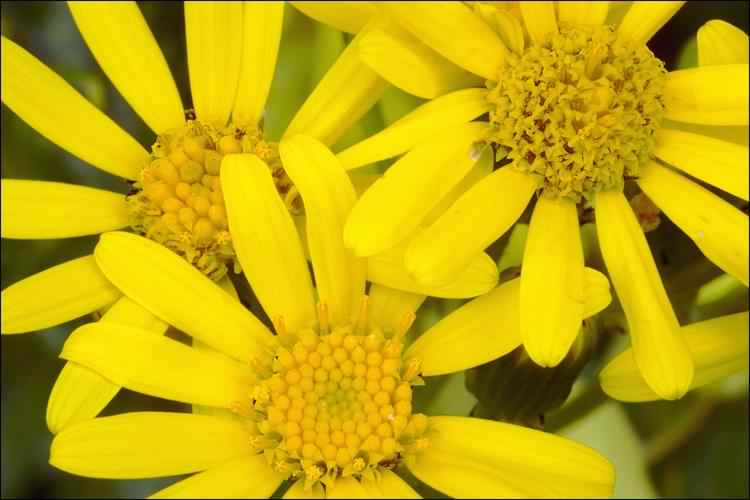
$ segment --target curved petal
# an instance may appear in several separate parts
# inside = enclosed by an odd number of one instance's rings
[[[566,1],[557,3],[560,23],[579,25],[599,26],[603,24],[609,11],[609,1],[599,1],[595,2],[585,1]]]
[[[257,125],[261,118],[270,89],[275,70],[283,22],[283,2],[243,2],[243,41],[237,94],[232,114],[233,122],[237,125]]]
[[[666,293],[643,232],[624,195],[619,192],[599,192],[596,196],[596,226],[600,246],[609,274],[625,313],[639,368],[650,387],[664,399],[678,399],[687,391],[693,378],[693,362],[685,340],[680,331],[678,322]]]
[[[748,63],[742,64],[714,65],[668,72],[664,87],[665,117],[673,120],[708,125],[748,125]]]
[[[623,37],[628,38],[635,43],[646,44],[659,29],[670,20],[673,15],[680,9],[685,2],[683,1],[635,1],[626,14],[618,28],[618,33]]]
[[[317,483],[309,490],[305,490],[304,487],[305,480],[301,479],[296,481],[287,491],[282,498],[287,499],[325,499],[326,497],[325,492],[319,482]]]
[[[470,121],[488,111],[490,106],[486,100],[487,90],[471,88],[450,93],[427,102],[380,132],[340,152],[337,156],[345,169],[352,169],[401,154],[441,132]]]
[[[82,96],[65,81],[36,58],[18,45],[2,36],[2,72],[0,93],[3,103],[33,128],[49,140],[87,163],[112,174],[130,179],[136,179],[141,168],[148,158],[148,153],[128,134]]]
[[[153,412],[137,412],[99,418],[81,423],[64,430],[53,439],[50,450],[50,464],[64,471],[86,477],[121,479],[136,479],[183,474],[205,470],[230,460],[254,453],[245,424],[238,420],[211,416],[175,413]]]
[[[346,478],[338,478],[326,491],[326,498],[347,499],[362,498],[360,499],[370,498],[369,494],[359,482],[351,476]]]
[[[567,439],[552,434],[515,425],[474,418],[458,417],[429,417],[429,447],[415,456],[407,465],[417,478],[437,489],[456,498],[472,497],[479,498],[515,497],[553,497],[562,498],[609,497],[613,494],[615,475],[614,467],[607,459],[592,449]]]
[[[658,158],[695,177],[747,201],[750,181],[750,161],[748,157],[748,147],[737,144],[679,130],[662,128],[656,134],[656,145],[654,153]]]
[[[344,245],[342,237],[344,223],[356,200],[355,191],[346,173],[335,156],[319,141],[303,135],[299,135],[281,142],[279,149],[285,170],[301,195],[304,204],[306,219],[307,242],[312,262],[319,301],[327,305],[330,321],[334,324],[345,324],[350,322],[359,309],[365,289],[366,261],[356,257]]]
[[[46,415],[47,426],[54,435],[63,429],[72,425],[95,417],[109,403],[121,387],[88,368],[73,362],[67,362],[63,368],[54,385],[49,398]],[[123,296],[103,315],[100,321],[137,327],[150,332],[155,335],[162,335],[166,330],[168,325],[128,298]]]
[[[523,212],[535,190],[537,185],[533,177],[516,171],[509,165],[496,171],[479,181],[454,202],[431,226],[414,238],[406,253],[406,265],[408,270],[413,273],[417,280],[426,284],[439,284],[456,275],[473,258],[509,229]]]
[[[638,183],[641,188],[660,209],[693,240],[706,257],[722,269],[742,282],[747,286],[749,281],[749,257],[748,242],[750,238],[750,225],[748,216],[724,200],[693,182],[666,168],[652,162],[647,168],[642,169]]]
[[[378,6],[428,46],[458,66],[486,79],[497,81],[507,51],[502,42],[489,26],[485,23],[467,6],[459,2],[445,2],[423,1],[415,2],[406,1],[402,2],[381,2]]]
[[[586,267],[583,274],[584,303],[583,308],[583,319],[590,317],[605,309],[611,302],[610,283],[606,276],[594,269]]]
[[[748,313],[744,312],[704,321],[681,327],[695,362],[695,376],[690,388],[692,390],[748,368]],[[660,397],[651,390],[639,372],[634,358],[632,349],[628,349],[612,360],[602,371],[599,376],[603,390],[612,398],[628,402],[656,401]]]
[[[382,178],[378,179],[363,195],[352,210],[344,230],[344,241],[358,256],[370,256],[391,248],[408,237],[439,202],[470,170],[478,158],[475,153],[475,143],[482,140],[487,129],[487,123],[467,123],[445,132],[433,140],[421,144],[392,165]]]
[[[334,3],[327,1],[290,1],[291,4],[306,15],[320,22],[331,26],[341,31],[354,34],[360,31],[375,14],[376,10],[375,6],[369,2],[357,1],[338,1]]]
[[[70,1],[68,5],[78,29],[99,65],[124,98],[151,129],[158,134],[183,125],[185,120],[180,96],[165,59],[144,18],[135,2],[96,2]]]
[[[383,470],[380,474],[377,480],[364,480],[360,483],[365,490],[369,498],[389,499],[408,498],[416,499],[417,498],[423,498],[415,491],[402,479],[396,474],[389,470]]]
[[[369,290],[367,308],[368,321],[372,327],[378,327],[387,330],[396,331],[404,324],[404,320],[415,314],[418,309],[427,297],[423,294],[418,294],[406,291],[399,290],[375,283],[372,283]]]
[[[2,291],[2,334],[14,334],[39,330],[63,323],[98,310],[115,302],[122,294],[99,270],[93,256],[87,255],[52,267],[15,283]]]
[[[226,124],[233,106],[237,92],[243,45],[243,2],[218,2],[186,1],[184,5],[187,46],[187,58],[193,105],[197,118],[203,121],[221,126]]]
[[[555,367],[562,361],[579,332],[583,318],[584,290],[584,261],[576,206],[574,202],[563,199],[553,199],[543,196],[538,200],[533,212],[526,242],[521,273],[520,304],[520,326],[525,349],[534,362],[545,367]]]
[[[161,245],[145,238],[122,232],[103,233],[94,251],[96,262],[104,275],[130,298],[173,326],[222,352],[239,360],[246,361],[252,359],[267,347],[275,345],[276,340],[262,323],[219,287],[180,257]]]
[[[2,238],[25,239],[48,239],[74,237],[99,233],[122,228],[129,224],[130,212],[124,195],[117,193],[78,185],[44,181],[2,179],[0,186],[2,191],[1,201],[2,231]]]
[[[274,322],[281,316],[289,332],[309,327],[315,322],[315,308],[310,277],[295,225],[274,184],[269,167],[254,155],[226,155],[221,166],[221,181],[234,248],[245,275],[264,309]]]
[[[749,57],[749,42],[748,35],[738,28],[722,20],[714,19],[706,23],[697,30],[698,61],[700,66],[710,65],[737,64],[748,63]]]
[[[527,30],[533,42],[539,45],[543,44],[548,35],[553,34],[558,32],[557,24],[555,16],[555,9],[554,2],[550,1],[521,1],[519,4],[521,13]]]

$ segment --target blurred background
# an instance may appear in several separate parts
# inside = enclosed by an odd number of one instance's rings
[[[748,497],[748,372],[692,392],[676,403],[622,404],[606,400],[593,382],[604,359],[621,350],[628,340],[601,328],[603,337],[566,404],[548,415],[547,428],[584,442],[610,457],[618,470],[617,497]],[[44,423],[47,397],[64,362],[57,357],[66,336],[87,318],[35,333],[2,337],[2,463],[1,497],[143,497],[175,480],[108,481],[76,477],[57,470],[47,463],[51,436]],[[2,34],[17,42],[48,65],[146,147],[154,142],[150,131],[115,91],[91,56],[79,34],[64,2],[2,2]],[[265,120],[268,136],[276,139],[350,38],[307,18],[287,4],[280,53]],[[747,290],[721,277],[721,273],[701,256],[690,240],[663,217],[661,227],[648,235],[682,324],[748,309]],[[2,106],[2,178],[36,179],[81,184],[126,193],[129,187],[120,180],[92,168],[50,143]],[[695,30],[710,19],[723,19],[748,32],[748,2],[689,2],[648,44],[670,69],[696,65]],[[2,240],[2,288],[41,270],[93,251],[96,236],[71,239],[40,241]],[[170,66],[187,108],[190,104],[182,5],[176,2],[138,2]],[[429,389],[415,392],[415,406],[434,414],[468,415],[477,401],[460,375],[430,379]],[[335,151],[375,132],[420,104],[420,100],[389,88],[384,99],[335,147]],[[123,390],[104,412],[110,414],[139,410],[177,410],[183,406]],[[419,333],[463,302],[428,299],[415,330]],[[512,242],[506,237],[491,249],[492,254],[512,268]],[[418,485],[424,495],[434,493]],[[483,377],[481,369],[469,376]]]

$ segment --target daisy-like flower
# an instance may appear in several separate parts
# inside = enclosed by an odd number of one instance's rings
[[[115,232],[102,235],[93,255],[104,274],[131,299],[200,342],[192,347],[138,328],[103,322],[82,326],[67,340],[61,357],[90,367],[109,379],[143,393],[198,405],[193,414],[148,412],[102,417],[67,427],[52,440],[50,463],[64,470],[85,476],[123,479],[198,473],[157,492],[153,497],[268,497],[286,480],[293,482],[284,497],[418,497],[397,474],[402,463],[421,480],[448,494],[460,497],[610,496],[615,474],[610,463],[591,449],[550,434],[518,426],[465,417],[431,417],[412,411],[412,386],[422,382],[419,373],[449,358],[426,360],[404,348],[404,338],[419,305],[376,285],[365,299],[365,262],[346,249],[341,236],[346,217],[355,202],[355,191],[336,157],[320,141],[300,135],[282,141],[279,150],[288,175],[300,191],[307,217],[307,238],[315,281],[314,289],[294,223],[267,167],[254,155],[229,155],[221,166],[221,180],[238,257],[243,267],[251,266],[264,241],[284,256],[284,266],[247,276],[257,294],[275,297],[263,307],[275,325],[276,336],[226,292],[162,246],[134,234]],[[443,339],[436,337],[431,348],[439,348]]]
[[[669,72],[644,44],[679,8],[683,2],[634,2],[617,27],[604,25],[609,9],[608,2],[521,2],[507,9],[495,5],[448,2],[388,2],[378,7],[388,18],[374,39],[363,38],[364,60],[394,85],[409,78],[408,66],[399,63],[426,49],[485,80],[485,88],[467,88],[439,96],[382,132],[338,154],[347,169],[406,152],[359,200],[345,226],[344,240],[360,257],[376,253],[407,238],[448,191],[465,177],[484,148],[492,148],[501,167],[475,183],[407,246],[406,266],[420,282],[435,284],[447,279],[513,225],[537,193],[525,249],[520,292],[521,331],[528,354],[541,366],[555,366],[563,359],[579,331],[583,315],[584,262],[579,231],[579,210],[594,205],[599,245],[628,321],[636,362],[650,388],[662,398],[675,399],[686,393],[693,376],[693,362],[640,225],[623,191],[627,182],[637,186],[696,243],[710,261],[748,285],[748,217],[741,210],[676,171],[675,167],[738,198],[748,200],[748,147],[687,129],[692,123],[719,130],[741,127],[747,137],[748,111],[747,36],[724,23],[711,25],[711,43],[725,48],[710,53],[713,64]],[[466,122],[488,112],[489,122]],[[442,92],[451,87],[424,77]]]

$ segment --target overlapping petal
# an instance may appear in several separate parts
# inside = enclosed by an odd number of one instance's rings
[[[654,34],[680,9],[685,2],[683,1],[635,1],[627,12],[618,28],[618,33],[636,43],[640,43],[644,44],[649,41]]]

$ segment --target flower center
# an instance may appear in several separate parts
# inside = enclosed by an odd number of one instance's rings
[[[127,197],[131,213],[131,227],[137,232],[170,248],[212,279],[217,280],[226,274],[228,264],[232,264],[236,273],[240,271],[228,230],[226,211],[219,175],[222,158],[229,153],[253,153],[269,165],[278,190],[293,213],[300,209],[297,193],[281,165],[277,144],[264,140],[262,130],[255,128],[243,128],[230,125],[224,128],[218,128],[190,118],[184,127],[172,130],[158,136],[148,162],[141,171],[139,178],[133,185],[134,192]]]
[[[340,477],[372,478],[381,468],[392,469],[406,455],[426,447],[427,416],[412,413],[412,382],[418,380],[419,363],[402,363],[402,338],[406,329],[387,338],[379,328],[359,329],[355,324],[338,327],[328,334],[325,320],[318,331],[303,330],[276,352],[272,363],[261,371],[262,379],[252,392],[253,407],[257,418],[257,433],[252,439],[257,449],[265,454],[276,471],[288,472],[291,477],[304,478],[307,489],[319,481],[328,485]]]
[[[613,28],[608,26],[589,28],[562,26],[557,34],[552,35],[541,45],[531,45],[519,56],[509,52],[507,63],[496,82],[489,81],[490,121],[494,127],[490,138],[518,169],[538,177],[545,195],[569,198],[577,202],[602,190],[622,190],[625,178],[637,177],[641,166],[647,162],[654,143],[654,134],[661,122],[663,111],[662,88],[666,72],[663,65],[645,45],[632,44],[618,37]]]

